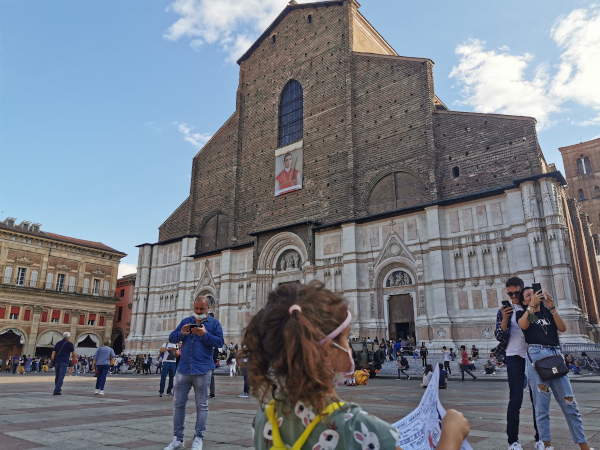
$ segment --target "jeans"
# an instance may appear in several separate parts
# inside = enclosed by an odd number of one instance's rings
[[[246,367],[243,367],[241,370],[243,377],[244,381],[243,392],[244,394],[248,394],[249,390],[248,379],[248,372]]]
[[[520,422],[520,410],[522,405],[524,392],[523,386],[526,382],[525,369],[527,360],[517,355],[505,357],[505,361],[509,386],[509,401],[507,409],[507,426],[506,431],[508,438],[508,444],[510,445],[518,441],[519,428]],[[535,415],[535,407],[533,407],[533,423],[536,431],[534,440],[539,441],[539,437]],[[533,400],[532,391],[530,388],[530,396],[533,406]]]
[[[450,361],[444,361],[444,368],[447,372],[450,376],[452,372],[451,373],[450,365]]]
[[[65,375],[68,369],[68,363],[56,363],[56,361],[54,365],[55,373],[55,385],[54,392],[58,394],[61,390]]]
[[[570,430],[574,443],[578,444],[587,442],[584,431],[581,417],[571,386],[570,381],[567,375],[551,380],[542,381],[537,372],[531,364],[526,364],[526,374],[529,381],[529,386],[533,396],[536,418],[540,439],[545,442],[551,442],[550,423],[550,414],[549,409],[552,393],[561,408]],[[529,353],[530,359],[534,362],[546,357],[561,354],[560,349],[541,348],[529,346]],[[546,392],[539,386],[545,386]],[[572,398],[571,402],[565,399]]]
[[[109,372],[110,368],[110,365],[97,365],[96,368],[98,372],[96,383],[96,389],[102,390],[103,392],[108,372]]]
[[[423,367],[426,367],[427,363],[427,357],[428,356],[425,355],[421,356],[422,362]]]
[[[215,385],[214,368],[211,372],[210,389],[209,388],[210,396],[214,397],[215,395]]]
[[[396,378],[400,379],[401,378],[401,374],[403,374],[408,377],[407,378],[407,380],[409,376],[406,372],[406,369],[397,369],[398,373],[398,377]]]
[[[74,364],[73,367],[74,368],[73,375],[76,376],[78,375],[78,364]]]
[[[476,379],[476,377],[471,371],[469,367],[469,365],[460,364],[460,368],[462,377],[462,381],[464,381],[464,376],[465,372],[469,374],[473,379]]]
[[[195,401],[197,413],[195,428],[195,436],[203,440],[208,414],[208,393],[212,370],[204,374],[194,375],[184,375],[178,372],[175,377],[173,417],[174,427],[174,435],[178,440],[183,441],[184,435],[185,409],[190,389],[194,387]]]
[[[28,374],[31,370],[31,366],[30,364],[26,364],[25,366],[25,370]]]
[[[175,362],[168,362],[163,364],[163,369],[165,370],[161,370],[161,377],[159,389],[159,393],[162,394],[164,393],[165,384],[167,376],[169,377],[169,381],[167,389],[167,395],[171,394],[173,387],[174,378],[176,374],[176,366]]]

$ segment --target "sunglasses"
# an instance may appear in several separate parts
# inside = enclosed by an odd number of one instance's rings
[[[507,292],[507,295],[510,297],[516,297],[520,295],[521,291],[516,291],[518,292]]]

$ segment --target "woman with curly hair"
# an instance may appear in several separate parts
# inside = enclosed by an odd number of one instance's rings
[[[365,414],[359,405],[342,401],[337,395],[336,387],[344,382],[355,367],[348,341],[352,316],[343,297],[325,289],[321,282],[313,282],[307,285],[291,284],[282,285],[270,293],[266,306],[253,317],[244,333],[240,358],[247,358],[248,380],[251,392],[263,406],[257,413],[254,422],[256,449],[313,448],[342,449],[385,448],[397,448],[398,430],[375,416]],[[449,410],[442,423],[441,449],[458,449],[469,430],[469,424],[460,412]]]

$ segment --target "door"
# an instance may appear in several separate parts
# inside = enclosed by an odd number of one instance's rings
[[[414,317],[413,300],[410,294],[402,294],[390,296],[388,305],[389,307],[389,325],[390,339],[400,339],[415,335],[415,326]]]

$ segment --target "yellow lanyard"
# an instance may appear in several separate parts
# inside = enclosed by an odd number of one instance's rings
[[[339,402],[337,403],[333,403],[326,407],[322,413],[316,416],[308,426],[300,437],[291,448],[291,450],[300,450],[313,430],[320,421],[324,415],[328,415],[330,414],[345,404],[344,402]],[[274,408],[275,403],[272,399],[266,406],[266,414],[268,419],[271,424],[272,428],[273,445],[270,450],[288,450],[288,447],[282,442],[276,415]]]

